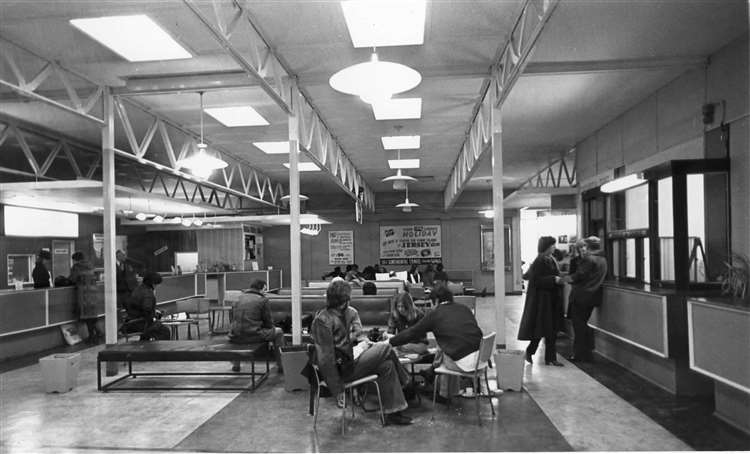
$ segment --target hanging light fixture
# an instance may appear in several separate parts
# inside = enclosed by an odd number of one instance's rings
[[[396,205],[397,208],[401,208],[404,213],[412,212],[413,207],[418,207],[419,205],[415,203],[409,201],[408,192],[408,186],[407,184],[406,189],[405,201]]]
[[[421,73],[407,66],[397,63],[380,61],[374,48],[369,62],[352,65],[337,72],[329,80],[329,84],[336,90],[347,94],[358,95],[365,103],[372,104],[389,100],[395,94],[407,91],[417,86],[421,81]]]
[[[213,170],[223,169],[228,166],[227,162],[219,158],[210,155],[206,152],[207,146],[204,141],[203,100],[203,92],[199,92],[200,98],[200,141],[197,145],[198,151],[189,158],[182,159],[177,162],[178,167],[189,169],[193,175],[197,176],[204,179],[208,178]]]
[[[393,182],[393,190],[403,190],[407,189],[408,183],[411,182],[415,182],[418,180],[416,178],[403,174],[401,168],[398,168],[396,174],[382,179],[381,182]],[[401,159],[401,150],[399,148],[397,151],[399,161]],[[395,127],[397,134],[401,129],[401,125]]]

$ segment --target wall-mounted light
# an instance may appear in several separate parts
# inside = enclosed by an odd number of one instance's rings
[[[647,182],[639,172],[635,174],[631,174],[623,177],[617,178],[604,184],[600,188],[601,192],[606,193],[613,193],[621,191],[643,184]]]

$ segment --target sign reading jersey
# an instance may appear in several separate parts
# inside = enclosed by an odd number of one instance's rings
[[[401,225],[399,226],[380,226],[380,264],[388,265],[417,263],[435,263],[441,261],[441,225]]]

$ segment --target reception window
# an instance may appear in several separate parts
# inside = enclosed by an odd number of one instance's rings
[[[717,284],[729,255],[728,161],[723,159],[671,161],[643,172],[644,184],[610,194],[597,193],[595,197],[584,195],[583,226],[591,226],[599,223],[591,217],[594,211],[586,208],[602,201],[606,212],[606,251],[610,265],[610,277],[620,280],[684,288],[712,287]]]

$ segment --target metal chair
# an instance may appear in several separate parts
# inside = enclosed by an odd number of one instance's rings
[[[487,375],[487,370],[494,347],[496,333],[492,332],[482,338],[480,345],[476,363],[474,369],[470,371],[458,371],[447,368],[441,365],[434,370],[435,376],[433,387],[433,413],[432,417],[434,420],[434,413],[439,380],[439,376],[444,375],[471,378],[477,412],[478,424],[482,426],[479,407],[479,399],[482,397],[479,373],[483,371],[487,392],[486,397],[488,398],[492,412],[494,418],[495,412],[490,391],[489,383]]]
[[[376,389],[378,400],[381,423],[385,426],[385,420],[380,392],[378,384],[376,380],[380,377],[376,374],[372,374],[353,381],[344,383],[344,397],[341,420],[341,425],[342,435],[345,434],[347,397],[351,403],[352,419],[355,415],[354,410],[354,393],[355,389],[362,385],[369,383],[373,383]],[[313,414],[314,414],[314,430],[316,429],[317,419],[319,411],[319,407],[321,387],[322,380],[320,374],[318,366],[312,363],[312,368],[314,372],[315,380],[315,402]]]

